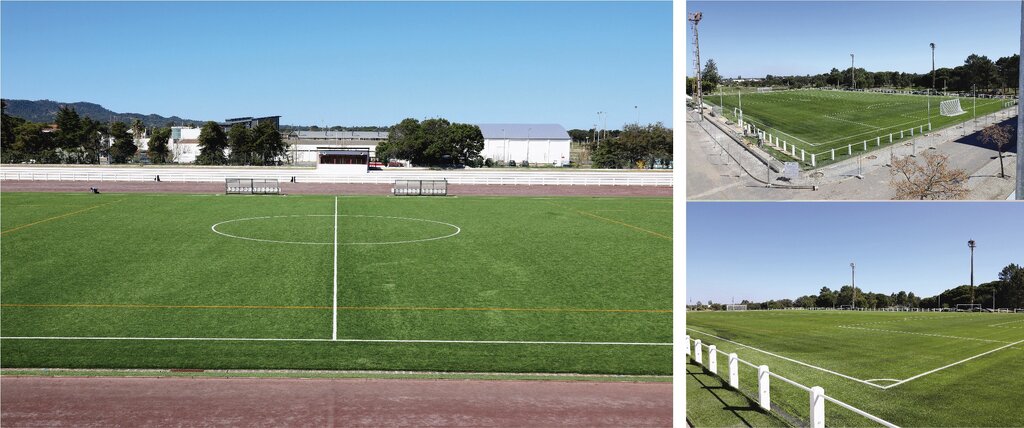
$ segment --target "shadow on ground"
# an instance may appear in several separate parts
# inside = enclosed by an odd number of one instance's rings
[[[993,159],[999,154],[997,148],[994,144],[983,142],[981,138],[981,130],[958,138],[953,142],[987,149],[993,151]],[[1004,157],[1007,152],[1017,152],[1016,130],[1017,117],[1011,117],[996,124],[1002,126],[1010,126],[1012,138],[1010,142],[1003,147]],[[953,131],[963,131],[960,129],[954,128]]]

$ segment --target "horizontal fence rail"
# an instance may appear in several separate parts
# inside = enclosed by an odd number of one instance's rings
[[[728,379],[724,378],[718,373],[717,362],[718,346],[705,344],[699,339],[694,339],[691,352],[691,337],[687,334],[684,338],[684,355],[688,356],[700,366],[706,367],[708,371],[727,381],[730,388],[739,391],[738,363],[742,363],[758,370],[758,396],[756,401],[762,409],[770,411],[771,407],[770,379],[774,378],[800,389],[809,393],[809,417],[808,426],[812,428],[825,428],[825,402],[831,402],[856,414],[888,428],[898,428],[896,425],[882,419],[825,394],[824,388],[817,386],[809,387],[779,375],[770,371],[767,365],[758,365],[742,360],[734,353],[728,354]],[[703,348],[708,348],[708,360],[706,365],[703,360]]]
[[[392,184],[397,180],[436,180],[447,179],[449,184],[481,185],[558,185],[581,186],[674,186],[673,173],[669,171],[559,171],[555,172],[537,171],[486,171],[464,170],[433,171],[427,170],[397,171],[373,171],[363,174],[343,175],[313,170],[209,168],[168,168],[154,167],[120,168],[0,166],[0,180],[55,181],[118,181],[141,182],[150,181],[183,182],[222,182],[226,179],[241,178],[273,179],[303,183],[376,184]]]

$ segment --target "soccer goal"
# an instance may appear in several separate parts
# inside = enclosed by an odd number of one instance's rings
[[[396,180],[392,189],[393,196],[443,196],[447,195],[447,179],[440,180]]]
[[[729,311],[744,311],[748,310],[747,305],[738,305],[728,304],[730,305],[726,305],[726,310]]]
[[[968,312],[981,311],[981,304],[956,304],[956,312]]]
[[[760,87],[756,89],[758,93],[765,93],[772,92],[772,87]]]
[[[940,114],[943,116],[955,116],[966,113],[961,107],[959,99],[953,99],[949,100],[940,102]]]
[[[232,194],[280,194],[280,187],[278,179],[251,179],[227,178],[225,181],[225,193],[229,195]]]
[[[842,305],[838,308],[841,310],[854,310],[855,308],[851,305]]]

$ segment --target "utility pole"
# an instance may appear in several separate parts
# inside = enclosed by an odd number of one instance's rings
[[[699,22],[702,18],[702,13],[698,11],[689,15],[688,19],[692,24],[694,51],[694,63],[696,74],[696,98],[698,107],[699,119],[697,120],[703,120],[703,103],[701,75],[699,50],[698,27]]]
[[[974,305],[974,286],[973,263],[973,252],[976,245],[975,241],[973,239],[968,241],[968,245],[970,249],[971,256],[970,258],[971,274],[970,278],[971,290],[971,304]]]
[[[851,262],[850,264],[851,270],[851,282],[853,289],[853,297],[852,306],[855,311],[856,309],[856,297],[855,274],[855,263]]]
[[[851,83],[852,87],[855,91],[856,88],[855,81],[855,73],[854,58],[854,54],[852,53],[850,54],[851,58]]]

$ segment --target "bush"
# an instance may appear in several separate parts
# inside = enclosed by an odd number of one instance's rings
[[[489,168],[495,166],[495,163],[493,159],[491,158],[486,158],[484,162],[484,166]]]
[[[510,160],[508,164],[509,167],[515,167],[517,166],[515,161],[514,160]]]
[[[522,167],[529,167],[529,162],[527,160],[523,160],[520,165]]]

